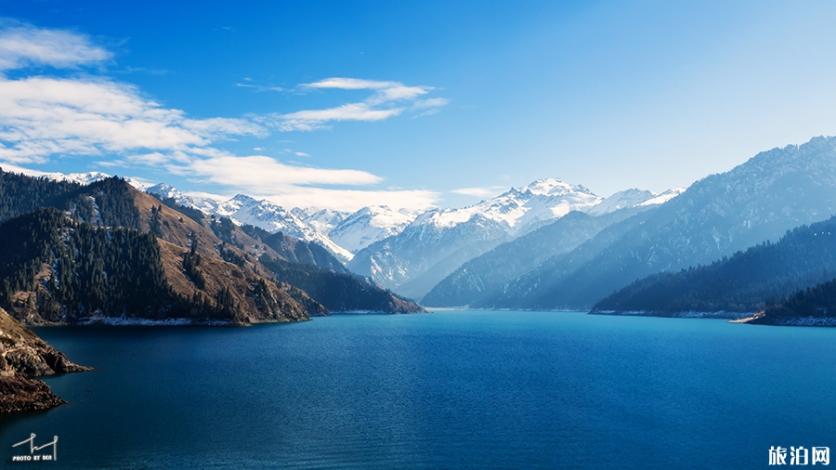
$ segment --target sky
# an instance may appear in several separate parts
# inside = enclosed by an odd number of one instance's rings
[[[709,174],[726,171],[761,151],[836,132],[836,2],[748,1],[730,2],[378,1],[160,2],[0,1],[0,166],[64,172],[98,171],[171,184],[183,190],[228,195],[243,192],[287,205],[353,210],[372,203],[415,209],[431,206],[462,206],[542,177],[557,177],[605,196],[630,186],[656,191],[685,186]]]

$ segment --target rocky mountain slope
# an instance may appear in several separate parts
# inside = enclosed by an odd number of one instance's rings
[[[583,245],[574,250],[593,255],[587,256],[571,253],[562,259],[547,263],[510,284],[508,289],[490,304],[494,306],[511,306],[533,308],[589,308],[606,296],[636,280],[657,272],[679,270],[689,266],[708,263],[767,240],[774,240],[791,228],[825,219],[836,213],[836,138],[815,138],[806,144],[775,149],[760,154],[730,171],[700,180],[679,196],[642,217],[630,219],[620,224],[621,234],[604,246],[594,238],[588,242],[597,247],[597,251]]]
[[[587,214],[580,212],[573,212],[548,225],[499,246],[465,263],[433,288],[422,300],[423,305],[439,307],[478,304],[488,297],[502,290],[505,284],[534,269],[548,259],[570,251],[591,238],[608,226],[621,221],[645,209],[632,207],[653,196],[648,192],[641,197],[626,203],[627,208],[597,216]]]
[[[547,221],[561,217],[572,211],[588,208],[600,203],[603,199],[581,186],[574,186],[556,179],[541,179],[521,189],[514,188],[494,198],[460,209],[434,209],[421,214],[398,234],[379,241],[358,252],[349,264],[350,270],[370,277],[380,284],[408,296],[420,298],[441,280],[467,261],[519,235],[538,227]]]
[[[498,196],[461,209],[434,209],[421,214],[398,234],[377,242],[358,252],[348,266],[355,272],[372,277],[376,282],[406,295],[420,298],[466,262],[483,254],[504,243],[526,234],[563,217],[573,211],[605,214],[623,207],[634,207],[659,196],[660,203],[665,198],[675,197],[675,193],[663,197],[646,191],[630,190],[617,193],[607,199],[597,196],[583,186],[572,185],[554,178],[536,180],[526,187],[512,189]],[[434,297],[430,301],[447,303],[453,300]]]
[[[339,245],[353,252],[360,250],[378,241],[401,232],[418,215],[413,211],[392,209],[387,206],[370,206],[361,209],[347,216],[328,232],[329,237]]]
[[[74,363],[61,353],[55,350],[31,331],[23,326],[0,307],[0,414],[45,410],[64,403],[62,399],[57,396],[37,377],[88,370],[90,369]]]
[[[40,210],[9,219],[0,228],[4,239],[8,240],[0,264],[7,274],[3,291],[6,308],[15,315],[33,323],[59,323],[85,321],[100,315],[158,319],[180,317],[196,321],[226,321],[234,323],[299,320],[326,310],[300,289],[272,280],[273,276],[250,255],[237,248],[223,243],[211,229],[168,207],[149,195],[136,190],[122,180],[112,178],[86,186],[61,186],[68,192],[44,205],[60,210]],[[4,185],[0,190],[0,198],[10,202],[26,197],[26,192],[10,193]],[[17,178],[17,187],[24,187],[32,180],[23,176],[4,174],[7,180]],[[131,288],[140,275],[143,282],[135,289]]]
[[[165,201],[169,200],[182,207],[197,209],[207,215],[214,215],[228,218],[239,225],[252,225],[272,233],[281,232],[286,235],[320,244],[344,262],[352,258],[352,253],[329,238],[326,232],[319,231],[322,227],[326,227],[337,218],[335,214],[319,211],[318,216],[296,209],[288,209],[266,200],[260,200],[243,194],[239,194],[229,199],[223,199],[213,195],[202,195],[186,194],[167,184],[158,184],[147,189],[147,192]]]
[[[691,268],[674,273],[661,273],[644,278],[605,298],[593,310],[613,313],[622,312],[668,315],[720,312],[730,314],[762,311],[771,305],[776,304],[794,292],[836,278],[836,216],[826,221],[794,229],[775,243],[764,243],[706,266]]]
[[[279,279],[302,289],[332,312],[361,311],[368,311],[392,313],[405,313],[420,312],[424,310],[414,302],[399,296],[374,284],[371,280],[349,272],[334,256],[317,244],[296,239],[279,233],[273,234],[251,226],[243,226],[242,230],[252,237],[256,242],[244,240],[239,234],[229,241],[246,250],[248,244],[260,251],[254,251],[261,263]],[[259,246],[257,242],[261,242],[264,246]]]

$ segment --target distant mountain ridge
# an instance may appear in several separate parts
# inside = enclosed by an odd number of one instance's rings
[[[614,312],[634,312],[665,315],[723,312],[751,313],[761,311],[772,305],[776,305],[795,292],[836,278],[836,216],[825,221],[797,228],[789,232],[777,242],[761,244],[705,266],[694,267],[674,273],[659,273],[637,281],[603,299],[594,307],[595,311]]]
[[[570,184],[554,178],[537,180],[522,188],[514,188],[498,196],[461,209],[435,209],[422,213],[399,233],[377,242],[358,252],[348,265],[352,271],[370,277],[380,284],[410,297],[420,298],[426,294],[438,283],[468,261],[496,247],[575,211],[588,211],[609,200],[596,195],[583,186]],[[645,192],[632,203],[639,204],[655,196],[649,192]],[[615,197],[620,198],[625,195],[618,193]]]
[[[695,183],[682,194],[657,208],[611,227],[570,253],[547,263],[513,282],[488,304],[497,307],[554,308],[589,308],[608,295],[645,276],[664,271],[675,271],[690,266],[708,263],[767,240],[775,240],[789,229],[828,218],[836,212],[836,138],[818,137],[801,146],[794,145],[763,152],[728,172],[710,176]]]
[[[647,192],[646,197],[632,201],[632,207],[625,203],[627,207],[597,216],[579,212],[572,212],[553,222],[529,233],[499,246],[465,263],[435,286],[422,300],[423,304],[436,307],[451,306],[476,305],[500,291],[504,288],[505,284],[534,269],[550,258],[570,251],[591,238],[608,226],[621,221],[649,207],[635,207],[653,194]]]
[[[368,246],[375,242],[399,233],[416,218],[417,212],[404,209],[396,210],[384,205],[362,207],[357,211],[346,216],[328,232],[329,237],[335,242],[349,250],[355,252]]]
[[[330,251],[344,262],[352,258],[352,253],[335,243],[326,235],[320,232],[310,224],[303,220],[299,211],[288,210],[283,207],[265,200],[259,200],[243,194],[239,194],[229,199],[224,200],[214,196],[204,196],[186,194],[167,184],[159,184],[148,188],[147,192],[163,199],[171,199],[179,205],[194,208],[209,215],[217,215],[229,218],[240,225],[249,224],[263,229],[272,233],[279,232],[301,239],[318,243]]]

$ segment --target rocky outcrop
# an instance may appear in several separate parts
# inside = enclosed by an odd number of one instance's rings
[[[0,310],[0,414],[45,410],[65,403],[62,399],[54,394],[45,383],[37,379],[37,377],[89,370],[89,368],[77,364],[71,361],[62,353],[56,350],[1,309]]]

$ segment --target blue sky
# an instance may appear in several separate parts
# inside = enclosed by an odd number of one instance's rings
[[[290,205],[314,205],[349,209],[372,202],[398,206],[461,205],[547,175],[584,185],[603,195],[632,186],[661,191],[732,167],[761,150],[836,133],[836,4],[824,2],[379,2],[135,2],[0,2],[0,101],[0,162],[45,171],[102,171],[171,183],[186,190],[230,194],[243,190]]]

